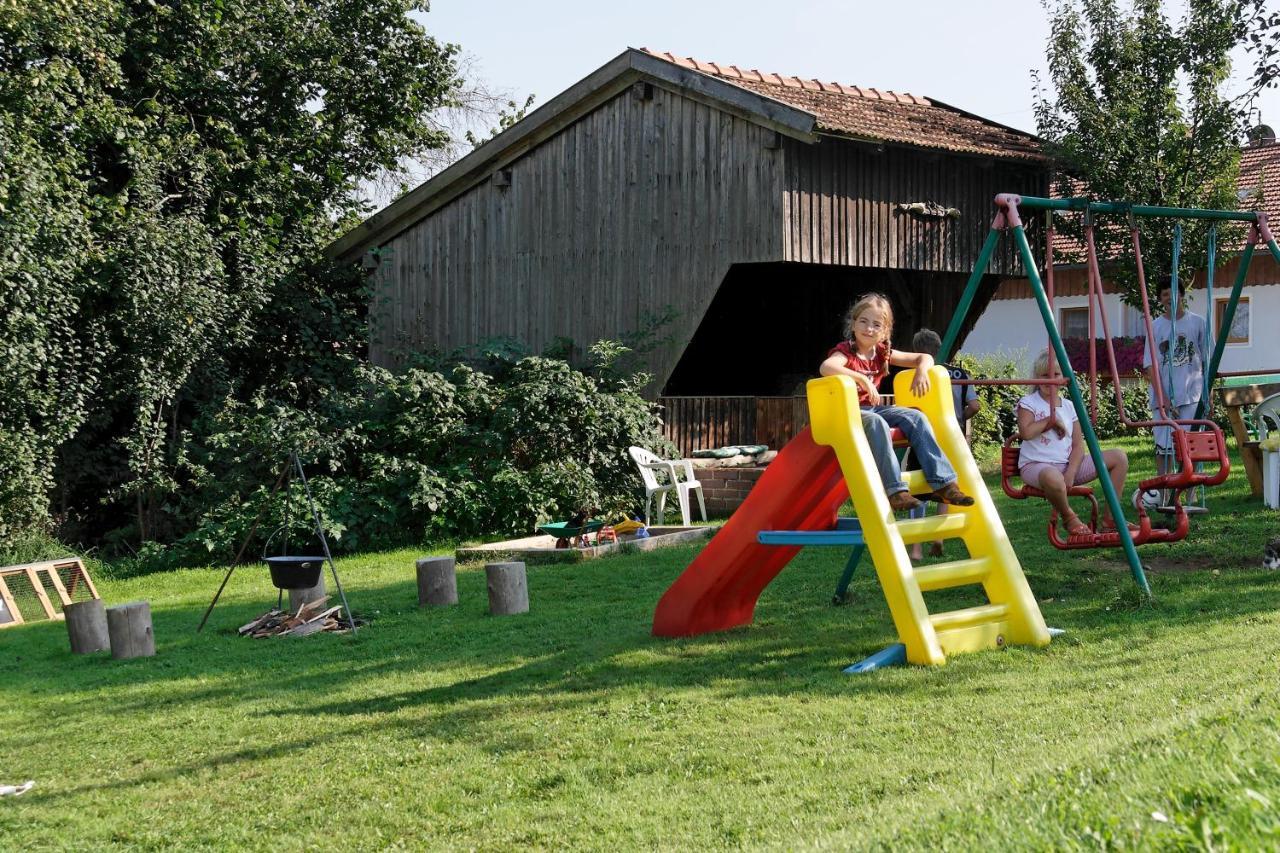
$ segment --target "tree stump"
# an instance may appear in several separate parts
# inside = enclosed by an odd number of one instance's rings
[[[76,654],[84,654],[111,649],[106,614],[103,603],[99,598],[65,605],[63,611],[70,641],[71,651]]]
[[[459,601],[457,589],[455,557],[428,557],[416,560],[416,565],[419,606],[429,605],[434,606],[456,605]]]
[[[106,614],[110,645],[113,658],[124,659],[155,655],[155,647],[149,603],[142,601],[120,605],[107,609]]]
[[[526,568],[524,562],[501,562],[485,564],[490,614],[495,615],[509,615],[527,612],[529,608]]]
[[[323,569],[316,585],[310,588],[288,589],[289,606],[288,608],[290,613],[296,614],[303,605],[326,597],[326,585]],[[329,566],[326,559],[325,567]]]

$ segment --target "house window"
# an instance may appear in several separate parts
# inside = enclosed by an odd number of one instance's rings
[[[1246,295],[1239,298],[1230,329],[1225,331],[1227,344],[1250,344],[1250,299]],[[1215,299],[1215,319],[1214,323],[1218,340],[1224,335],[1223,323],[1229,302],[1229,298]]]
[[[1089,310],[1087,306],[1074,308],[1062,308],[1060,316],[1060,324],[1061,338],[1088,338],[1089,332]]]

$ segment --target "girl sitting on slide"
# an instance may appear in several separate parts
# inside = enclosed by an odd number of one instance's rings
[[[919,410],[882,404],[877,388],[891,365],[916,368],[912,389],[917,396],[927,393],[929,388],[928,370],[935,364],[928,354],[893,350],[890,345],[894,314],[888,299],[879,293],[860,297],[845,315],[845,340],[832,349],[820,368],[821,376],[841,375],[850,376],[858,386],[863,428],[892,509],[896,511],[911,510],[921,503],[909,493],[892,446],[890,430],[898,427],[906,436],[933,492],[926,497],[944,503],[966,506],[973,505],[973,498],[963,493],[956,484],[956,473],[938,445],[929,422]]]

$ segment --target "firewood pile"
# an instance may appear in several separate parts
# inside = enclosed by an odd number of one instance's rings
[[[327,607],[328,596],[302,605],[296,613],[273,608],[254,620],[239,628],[238,635],[256,638],[288,636],[300,637],[322,632],[345,633],[351,629],[351,624],[342,613],[342,606]]]

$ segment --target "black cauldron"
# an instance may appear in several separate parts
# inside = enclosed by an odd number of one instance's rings
[[[263,561],[268,565],[273,585],[281,590],[306,589],[316,586],[319,581],[326,558],[322,556],[303,556],[284,555],[280,556],[263,556]]]

